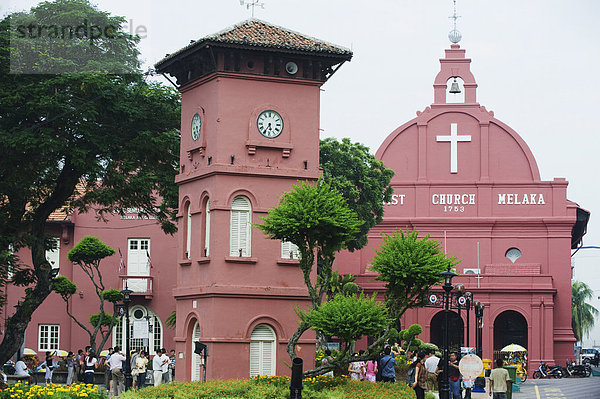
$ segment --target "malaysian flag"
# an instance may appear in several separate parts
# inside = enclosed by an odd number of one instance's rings
[[[120,274],[122,270],[125,270],[125,264],[123,256],[121,252],[120,247],[118,249],[120,259],[119,264],[119,272]]]
[[[148,268],[152,268],[153,267],[152,263],[148,250],[146,250],[147,258],[147,266]]]

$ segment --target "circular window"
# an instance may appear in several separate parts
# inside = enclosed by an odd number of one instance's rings
[[[522,255],[521,251],[517,248],[512,248],[508,249],[505,255],[505,257],[509,259],[512,263],[515,263],[516,260],[522,256]]]
[[[143,319],[145,315],[144,311],[140,308],[138,308],[133,311],[133,316],[134,318],[139,320]]]

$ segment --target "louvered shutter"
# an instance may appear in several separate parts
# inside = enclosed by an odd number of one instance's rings
[[[210,240],[210,200],[207,200],[206,204],[205,215],[205,241],[204,245],[205,251],[205,255],[203,256],[209,256],[210,254],[209,246]]]
[[[251,336],[250,351],[250,376],[265,375],[270,376],[275,375],[275,341],[276,337],[272,328],[265,324],[259,324],[253,331]]]
[[[191,259],[192,229],[192,223],[191,206],[188,202],[187,206],[186,225],[186,257],[187,259]]]
[[[261,352],[262,342],[256,341],[250,341],[250,377],[254,377],[260,375],[261,375],[261,364],[260,366],[261,361],[260,356]]]
[[[294,244],[288,241],[282,241],[281,244],[281,258],[284,259],[299,259],[300,257],[298,247]],[[292,256],[290,256],[290,253],[292,253]]]
[[[230,228],[230,256],[235,257],[240,256],[240,248],[242,251],[242,257],[249,257],[251,254],[250,247],[250,219],[251,211],[250,202],[245,196],[239,196],[234,198],[232,205]]]

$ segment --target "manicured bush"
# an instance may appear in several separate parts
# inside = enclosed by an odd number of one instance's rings
[[[289,387],[290,377],[278,376],[271,377],[261,376],[247,380],[212,381],[204,383],[195,382],[164,384],[154,387],[150,387],[137,391],[130,391],[122,394],[121,399],[152,399],[156,398],[175,399],[275,399],[288,399],[290,392]],[[410,399],[415,397],[415,392],[403,382],[393,383],[375,383],[359,381],[351,381],[343,377],[335,377],[319,376],[305,379],[302,393],[303,399],[376,399],[387,398]]]

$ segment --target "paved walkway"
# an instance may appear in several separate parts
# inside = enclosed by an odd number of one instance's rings
[[[593,377],[581,378],[576,377],[559,379],[540,379],[536,380],[530,379],[520,385],[520,392],[513,392],[513,399],[600,399],[600,377]],[[490,399],[489,393],[472,393],[472,399]],[[437,391],[434,397],[439,398]]]

